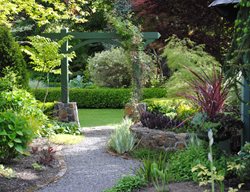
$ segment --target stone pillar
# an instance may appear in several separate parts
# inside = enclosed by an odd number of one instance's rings
[[[77,123],[80,128],[80,124],[78,114],[77,104],[76,102],[72,102],[66,103],[59,102],[55,105],[54,112],[54,117],[58,119],[59,121],[66,122],[73,122]]]

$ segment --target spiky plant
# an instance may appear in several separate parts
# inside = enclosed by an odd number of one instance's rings
[[[228,87],[229,86],[224,83],[224,79],[222,73],[217,71],[215,66],[211,75],[209,75],[204,72],[202,73],[198,73],[192,70],[193,69],[187,69],[194,75],[195,79],[189,83],[193,91],[193,94],[187,95],[186,94],[186,98],[190,99],[192,101],[198,106],[199,106],[201,111],[205,113],[210,119],[213,119],[218,113],[222,112],[225,102],[229,92]]]
[[[130,131],[130,127],[132,124],[132,120],[127,118],[125,119],[124,119],[122,123],[118,125],[117,126],[111,135],[110,139],[109,140],[108,145],[111,149],[120,154],[123,154],[132,150],[136,142],[136,138],[134,134]]]

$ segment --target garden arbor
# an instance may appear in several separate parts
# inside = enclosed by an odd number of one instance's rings
[[[68,29],[62,29],[60,33],[51,33],[43,35],[50,38],[58,40],[63,38],[67,36],[71,36],[73,40],[74,39],[78,39],[82,40],[80,43],[70,48],[69,49],[69,44],[68,40],[64,43],[61,49],[62,54],[63,53],[68,53],[74,51],[79,48],[87,45],[88,44],[100,42],[104,42],[118,45],[120,36],[115,33],[109,32],[69,32]],[[62,58],[61,65],[61,102],[67,106],[69,103],[69,85],[68,87],[69,79],[68,68],[69,62],[67,57],[63,59]],[[142,33],[145,44],[145,46],[154,41],[160,38],[160,33],[156,32],[144,32],[146,33]]]

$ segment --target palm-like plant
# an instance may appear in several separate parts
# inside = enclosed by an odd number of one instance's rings
[[[206,74],[205,72],[199,73],[196,72],[191,69],[187,69],[194,75],[195,79],[190,82],[189,83],[192,89],[193,93],[194,94],[185,95],[186,97],[187,98],[194,102],[194,103],[200,107],[201,112],[205,113],[210,119],[213,119],[218,113],[222,112],[225,102],[229,92],[228,88],[228,84],[224,83],[224,80],[222,72],[218,72],[215,67],[214,67],[211,75]]]

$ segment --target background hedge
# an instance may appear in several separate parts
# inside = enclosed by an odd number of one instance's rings
[[[107,88],[89,89],[83,89],[73,88],[75,89],[70,89],[70,101],[75,102],[77,102],[78,106],[78,108],[123,108],[126,103],[130,101],[131,95],[131,89],[124,89],[126,88],[118,89]],[[146,88],[144,89],[143,90],[143,99],[154,98],[160,98],[165,96],[166,94],[166,89],[158,88]],[[59,88],[51,88],[50,87],[49,92],[46,102],[60,101],[61,97],[61,89]],[[32,90],[32,91],[37,100],[43,101],[46,92],[46,88],[38,88],[40,89]]]

